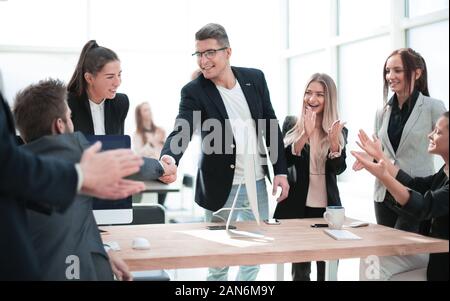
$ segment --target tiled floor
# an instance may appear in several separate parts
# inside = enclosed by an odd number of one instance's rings
[[[343,205],[346,209],[346,216],[374,223],[375,219],[372,199],[373,179],[364,172],[359,175],[358,179],[348,182],[339,182],[339,187]],[[168,219],[176,218],[179,220],[187,221],[194,216],[197,220],[203,216],[203,210],[196,204],[192,205],[192,190],[185,190],[184,204],[180,204],[180,197],[178,193],[168,194],[166,203]],[[359,259],[346,259],[339,261],[338,280],[343,281],[359,280]],[[205,280],[207,273],[207,268],[196,269],[168,270],[173,280],[182,281]],[[276,265],[270,264],[268,265],[262,265],[257,280],[266,281],[271,281],[276,279]],[[290,264],[285,264],[284,273],[284,280],[291,280],[290,271]],[[229,277],[231,280],[235,279],[238,267],[231,267]],[[315,264],[312,264],[312,279],[316,279],[316,271]],[[147,196],[147,201],[155,201],[156,196]],[[275,206],[275,202],[271,200],[270,209],[272,213]]]

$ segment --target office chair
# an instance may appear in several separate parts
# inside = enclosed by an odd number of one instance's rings
[[[183,210],[184,208],[184,204],[185,198],[184,193],[185,195],[185,188],[193,189],[194,183],[194,177],[190,175],[184,173],[182,181],[182,186],[180,192],[180,209]]]
[[[132,225],[155,224],[161,224],[165,223],[165,211],[164,207],[158,204],[133,204],[133,220]],[[170,277],[165,270],[150,270],[146,271],[136,271],[132,272],[133,277],[135,281],[171,281]]]
[[[133,220],[132,225],[155,224],[161,224],[165,223],[165,209],[162,205],[156,204],[133,204]]]
[[[190,194],[189,199],[191,202],[191,216],[180,216],[170,219],[168,223],[193,223],[204,222],[204,217],[195,217],[195,208],[196,204],[194,200],[194,176],[188,174],[184,174],[182,180],[182,186],[180,190],[180,210],[188,210],[184,208],[185,196],[185,189],[190,190]]]

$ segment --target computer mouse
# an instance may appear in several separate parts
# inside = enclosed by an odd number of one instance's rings
[[[146,250],[150,248],[150,244],[149,241],[145,238],[141,237],[137,237],[133,239],[132,244],[132,248],[138,250]]]

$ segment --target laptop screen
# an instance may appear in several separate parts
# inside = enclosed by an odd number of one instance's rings
[[[132,197],[130,196],[126,198],[118,200],[109,200],[94,198],[93,207],[95,217],[98,224],[106,225],[113,224],[126,224],[132,222]],[[129,135],[86,135],[87,140],[93,145],[96,141],[101,141],[102,145],[102,151],[123,148],[131,149],[131,141]]]

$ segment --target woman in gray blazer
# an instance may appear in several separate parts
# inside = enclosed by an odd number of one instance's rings
[[[442,113],[446,111],[443,101],[429,97],[427,78],[427,70],[425,61],[421,55],[410,48],[401,48],[391,53],[385,63],[383,72],[384,80],[384,107],[376,113],[375,134],[381,140],[384,153],[394,164],[414,177],[422,177],[431,175],[436,172],[432,156],[427,152],[428,142],[426,135],[431,131]],[[384,202],[386,195],[386,188],[380,181],[376,179],[374,196],[376,220],[378,224],[413,232],[426,232],[427,223],[420,224],[415,220],[399,216],[389,202]],[[393,96],[388,100],[388,88],[393,92]],[[361,166],[355,166],[356,170]]]

